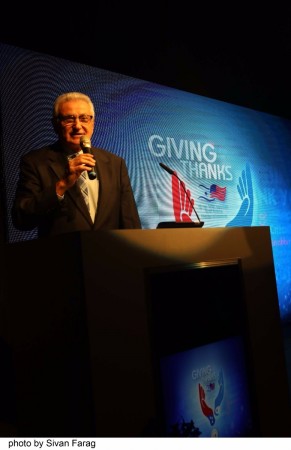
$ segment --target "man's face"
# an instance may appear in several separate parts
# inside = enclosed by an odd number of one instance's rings
[[[66,149],[69,149],[74,151],[78,151],[80,147],[80,138],[84,135],[91,139],[94,128],[94,120],[93,113],[89,105],[84,100],[71,100],[73,101],[68,101],[60,105],[59,115],[59,119],[54,121],[54,128],[59,137],[59,139]]]

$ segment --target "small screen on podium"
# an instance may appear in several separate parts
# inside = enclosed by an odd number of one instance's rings
[[[251,365],[246,306],[244,300],[243,278],[240,260],[236,259],[151,268],[146,270],[146,278],[149,319],[156,392],[159,434],[166,437],[249,437],[258,435],[255,408],[256,406]]]

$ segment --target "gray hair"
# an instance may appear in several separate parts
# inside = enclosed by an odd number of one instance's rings
[[[90,98],[90,97],[82,93],[78,92],[69,92],[61,94],[57,97],[54,103],[53,112],[53,118],[57,118],[59,114],[60,105],[68,101],[81,100],[87,102],[91,110],[93,116],[95,115],[95,111],[93,103]]]

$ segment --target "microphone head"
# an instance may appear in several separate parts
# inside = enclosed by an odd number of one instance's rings
[[[85,152],[89,152],[91,148],[91,143],[90,138],[84,135],[82,135],[80,139],[80,145],[83,151]]]

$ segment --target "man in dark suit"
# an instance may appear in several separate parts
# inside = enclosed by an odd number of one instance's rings
[[[59,96],[54,103],[52,124],[59,139],[54,144],[40,149],[30,151],[21,158],[19,178],[12,208],[12,220],[15,227],[20,230],[30,230],[37,228],[39,237],[50,236],[74,231],[122,229],[142,228],[136,205],[127,169],[124,159],[105,150],[92,147],[90,140],[93,134],[95,114],[93,103],[88,96],[78,92],[69,92]],[[80,185],[81,179],[85,184],[85,188]],[[85,189],[85,202],[82,193]],[[93,178],[87,176],[93,172]]]

